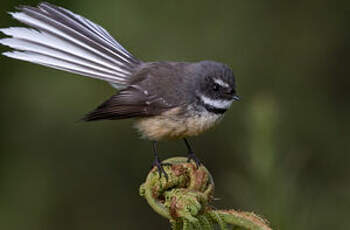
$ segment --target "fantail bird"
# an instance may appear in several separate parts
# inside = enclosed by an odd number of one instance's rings
[[[184,62],[144,62],[136,58],[124,48],[103,28],[87,19],[68,10],[48,3],[41,3],[37,7],[23,6],[19,7],[20,12],[10,13],[12,17],[33,28],[13,27],[0,29],[1,32],[11,37],[1,39],[0,43],[16,50],[2,53],[3,55],[14,58],[106,81],[117,89],[117,93],[84,117],[83,121],[91,121],[107,119],[113,120],[117,119],[136,118],[135,126],[143,137],[153,141],[155,159],[153,165],[158,167],[160,175],[164,172],[163,165],[158,157],[157,142],[164,139],[183,138],[188,149],[188,160],[193,159],[198,166],[200,162],[193,152],[186,137],[197,135],[217,124],[234,101],[240,100],[236,92],[235,76],[227,65],[212,61],[203,61],[194,63]]]

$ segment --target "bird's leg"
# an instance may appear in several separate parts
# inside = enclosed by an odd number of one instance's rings
[[[188,162],[190,162],[190,160],[193,160],[195,163],[197,167],[198,168],[201,164],[201,163],[199,159],[194,153],[192,150],[192,149],[189,142],[186,138],[183,138],[183,139],[188,150]]]
[[[163,173],[165,177],[167,181],[168,180],[168,176],[163,167],[164,166],[171,166],[171,164],[169,163],[161,163],[160,158],[159,160],[158,147],[157,149],[158,144],[155,140],[153,143],[154,160],[153,164],[152,165],[152,169],[155,165],[157,167],[159,174],[160,179]]]

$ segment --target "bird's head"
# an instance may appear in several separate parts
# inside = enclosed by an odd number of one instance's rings
[[[235,101],[239,101],[239,96],[237,95],[235,77],[232,70],[228,66],[224,64],[212,61],[203,61],[195,64],[196,65],[195,71],[197,72],[196,76],[196,84],[200,86],[196,89],[196,96],[201,103],[208,109],[218,113],[224,113],[231,105]]]

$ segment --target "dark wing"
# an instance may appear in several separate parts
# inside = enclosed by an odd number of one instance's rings
[[[158,115],[172,108],[184,105],[189,104],[188,100],[191,99],[191,92],[187,92],[187,86],[190,85],[186,80],[192,78],[184,78],[183,75],[184,63],[156,62],[158,63],[145,63],[139,71],[131,78],[129,86],[110,98],[96,109],[85,116],[82,120],[89,121],[107,119],[122,119],[134,117],[144,117]]]
[[[87,121],[105,120],[104,119],[110,120],[123,119],[135,117],[145,117],[150,116],[157,115],[170,108],[164,101],[147,96],[142,90],[135,88],[131,86],[125,89],[114,95],[91,112],[86,115],[82,120]]]

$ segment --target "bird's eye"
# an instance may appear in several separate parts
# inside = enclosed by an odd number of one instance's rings
[[[214,82],[213,89],[214,91],[218,91],[219,89],[219,85],[215,83]]]

